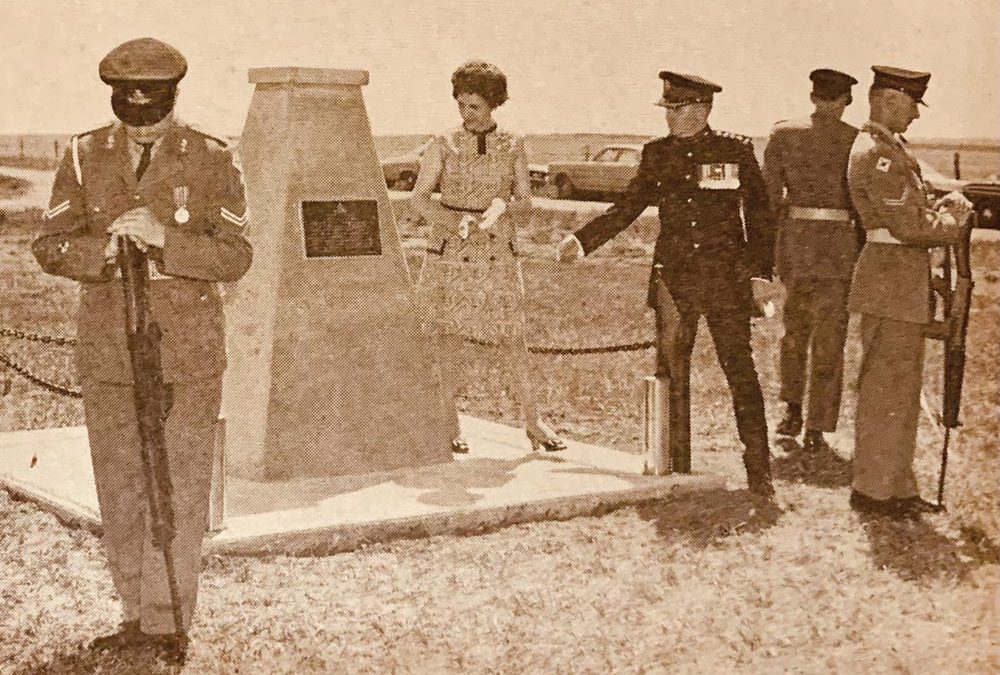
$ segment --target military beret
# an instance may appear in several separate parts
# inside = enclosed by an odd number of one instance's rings
[[[147,37],[131,40],[116,47],[103,58],[99,66],[99,74],[102,81],[109,84],[132,81],[161,81],[175,83],[182,79],[187,70],[187,62],[181,53],[173,47],[156,39]]]
[[[872,69],[874,77],[872,89],[893,89],[906,93],[918,103],[924,104],[922,98],[927,89],[931,73],[927,72],[915,71],[892,67],[875,65]]]
[[[723,91],[721,86],[698,76],[667,71],[661,71],[658,76],[663,82],[663,94],[661,99],[655,104],[664,107],[674,107],[691,103],[712,102],[713,94]]]
[[[814,70],[810,73],[809,77],[813,84],[813,94],[831,99],[850,94],[852,86],[859,83],[856,79],[850,75],[839,71],[824,68]]]

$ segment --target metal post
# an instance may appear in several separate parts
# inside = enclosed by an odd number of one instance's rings
[[[643,379],[643,449],[645,461],[643,474],[660,476],[672,473],[669,426],[669,379],[664,377],[648,376]]]
[[[215,423],[211,479],[210,496],[207,528],[209,532],[218,532],[225,528],[225,461],[226,421],[224,417],[220,416]]]
[[[954,179],[961,179],[961,172],[960,161],[961,163],[960,153],[956,151],[953,155],[953,163]]]

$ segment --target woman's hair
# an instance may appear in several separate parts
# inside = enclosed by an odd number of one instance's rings
[[[499,68],[487,62],[474,60],[461,65],[453,74],[451,80],[453,87],[453,97],[457,98],[461,94],[475,94],[481,96],[491,108],[500,107],[508,98],[507,91],[507,78]]]

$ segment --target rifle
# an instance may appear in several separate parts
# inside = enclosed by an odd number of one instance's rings
[[[135,407],[144,477],[144,486],[148,504],[153,544],[162,551],[166,572],[176,635],[182,647],[186,642],[171,545],[176,534],[172,495],[172,488],[165,435],[165,425],[172,404],[170,387],[164,382],[160,351],[161,331],[150,312],[148,258],[131,241],[123,237],[120,244],[118,259],[124,291],[127,341],[131,359]]]
[[[941,340],[944,344],[943,396],[941,418],[941,425],[944,429],[941,470],[939,475],[937,500],[938,506],[943,508],[944,487],[951,430],[960,426],[959,416],[965,365],[965,346],[973,286],[970,259],[971,232],[978,224],[978,214],[973,212],[958,242],[944,247],[943,275],[935,275],[931,281],[932,301],[935,293],[941,297],[943,308],[943,321],[931,321],[924,334],[927,338]]]

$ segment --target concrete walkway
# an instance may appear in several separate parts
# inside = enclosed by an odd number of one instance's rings
[[[465,416],[460,423],[473,451],[449,463],[383,473],[331,478],[307,478],[277,482],[259,482],[227,478],[224,528],[206,537],[206,553],[251,555],[270,554],[316,555],[351,550],[371,542],[446,534],[475,534],[518,523],[601,514],[623,506],[674,497],[696,490],[717,489],[725,484],[720,478],[699,475],[655,477],[641,475],[645,464],[640,456],[571,441],[567,451],[559,453],[532,453],[523,431]],[[0,433],[0,484],[17,496],[31,500],[65,522],[100,532],[100,521],[84,427]]]

